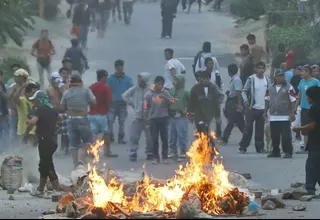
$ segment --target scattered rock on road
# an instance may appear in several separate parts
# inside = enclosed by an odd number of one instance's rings
[[[276,208],[285,208],[286,206],[286,205],[278,196],[266,195],[264,196],[262,196],[261,199],[261,204],[263,207],[265,203],[269,200],[273,202],[276,206]]]
[[[240,174],[248,180],[251,180],[252,178],[250,173],[242,173]]]
[[[304,203],[300,203],[300,204],[294,206],[291,208],[295,211],[304,211],[308,208],[307,207]]]
[[[269,200],[263,205],[262,209],[265,210],[275,210],[276,208],[275,202],[274,204],[273,202]]]
[[[293,199],[298,200],[300,200],[301,197],[307,195],[308,195],[308,193],[306,189],[302,188],[297,188],[293,189],[292,193]]]
[[[11,196],[10,194],[9,199],[10,200],[12,201],[15,200],[12,194]]]
[[[299,188],[304,186],[306,184],[304,184],[300,182],[294,182],[296,183],[292,183],[291,186],[293,188]]]
[[[312,200],[314,196],[310,195],[304,195],[306,196],[302,196],[300,199],[300,201],[307,202],[307,201],[311,201]]]
[[[289,200],[289,199],[293,199],[292,190],[291,189],[287,189],[285,190],[284,190],[282,195],[282,199]]]
[[[229,172],[228,178],[230,183],[234,186],[237,187],[246,189],[247,187],[248,189],[249,183],[249,182],[245,177],[240,174],[233,172]]]

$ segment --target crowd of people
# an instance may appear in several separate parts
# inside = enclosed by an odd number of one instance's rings
[[[190,91],[185,87],[186,79],[186,68],[174,55],[174,50],[168,47],[164,51],[165,64],[163,75],[153,76],[149,73],[141,72],[135,80],[124,70],[125,62],[117,59],[114,63],[115,72],[110,75],[106,69],[97,69],[96,74],[97,81],[88,88],[83,87],[79,58],[86,59],[79,48],[79,40],[72,39],[72,48],[68,49],[63,59],[61,67],[58,72],[52,72],[50,65],[51,57],[55,52],[53,44],[48,37],[48,31],[42,30],[40,39],[34,43],[31,53],[37,57],[39,73],[39,83],[32,80],[28,72],[17,63],[12,66],[12,78],[5,83],[0,73],[0,112],[1,144],[1,150],[21,141],[31,146],[38,145],[40,158],[39,169],[41,178],[39,186],[34,195],[43,196],[45,185],[49,177],[55,190],[60,189],[52,158],[58,147],[66,154],[71,153],[74,167],[89,161],[88,149],[101,135],[104,142],[104,156],[109,157],[119,157],[111,151],[112,143],[126,144],[125,124],[128,114],[128,106],[132,107],[134,114],[128,137],[130,147],[129,160],[133,162],[137,161],[140,136],[143,131],[146,138],[145,148],[146,160],[152,160],[153,164],[169,163],[169,159],[180,161],[185,158],[188,150],[188,123],[195,125],[196,129],[209,135],[209,130],[213,120],[216,124],[216,138],[223,144],[227,144],[235,124],[242,133],[239,150],[241,154],[245,154],[253,136],[253,127],[255,123],[255,148],[257,153],[266,153],[265,136],[269,131],[272,145],[268,157],[281,157],[280,141],[285,158],[293,158],[293,141],[298,138],[302,139],[300,153],[308,153],[306,170],[307,174],[307,189],[311,192],[315,190],[315,185],[319,180],[318,172],[320,157],[318,148],[320,125],[319,111],[320,69],[318,65],[310,65],[294,60],[294,51],[286,51],[284,45],[279,45],[279,52],[272,61],[270,78],[265,74],[267,65],[262,61],[265,57],[267,63],[268,56],[263,47],[257,44],[255,36],[251,34],[247,36],[248,43],[240,47],[242,59],[241,65],[233,64],[228,65],[229,84],[224,86],[218,61],[212,53],[210,42],[204,42],[202,48],[195,57],[193,67],[195,82]],[[49,88],[44,88],[44,70],[48,72]],[[227,120],[226,128],[222,131],[221,111]],[[118,118],[119,129],[116,136],[113,128],[116,118]],[[162,145],[160,157],[159,135]],[[58,135],[62,138],[59,144]]]

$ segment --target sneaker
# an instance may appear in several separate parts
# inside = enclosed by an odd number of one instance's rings
[[[273,152],[269,154],[268,153],[267,158],[280,158],[281,156],[281,154],[279,153],[275,153]]]
[[[146,160],[149,161],[153,160],[153,156],[151,155],[147,155]]]
[[[171,37],[169,36],[164,37],[167,39],[171,39]]]
[[[245,154],[246,152],[246,150],[244,149],[240,149],[239,152],[241,154]]]
[[[169,163],[168,159],[163,159],[163,164],[169,164]]]
[[[168,157],[168,158],[173,159],[177,158],[177,153],[175,152],[173,152],[169,154]]]
[[[40,191],[37,189],[36,189],[32,191],[31,190],[30,195],[38,198],[44,198],[45,196],[45,195],[44,191]]]
[[[284,153],[286,154],[282,157],[288,159],[292,158],[292,154],[286,153]]]
[[[135,152],[133,155],[132,153],[129,157],[129,160],[132,162],[136,162],[137,160],[137,155]]]
[[[155,165],[159,164],[159,159],[153,159],[152,164]]]

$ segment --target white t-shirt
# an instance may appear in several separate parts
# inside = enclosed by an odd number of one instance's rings
[[[256,109],[261,110],[265,109],[265,96],[268,88],[268,83],[266,77],[261,78],[263,79],[258,78],[255,74],[254,78],[255,88],[254,106],[253,104],[252,108]]]
[[[184,66],[178,59],[173,58],[169,60],[168,60],[164,68],[165,72],[164,73],[165,83],[164,87],[169,89],[173,87],[173,78],[171,73],[170,71],[173,67],[176,71],[176,74],[182,74],[180,73],[186,70]]]

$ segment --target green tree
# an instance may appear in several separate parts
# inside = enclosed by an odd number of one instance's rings
[[[1,0],[0,3],[0,44],[6,44],[10,39],[14,41],[20,48],[23,44],[23,38],[25,34],[27,29],[32,29],[33,27],[34,21],[32,17],[35,13],[29,9],[28,5],[30,0]]]

